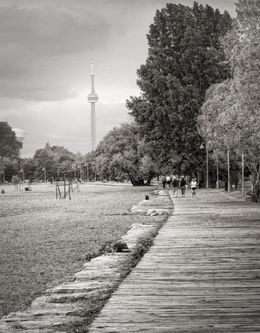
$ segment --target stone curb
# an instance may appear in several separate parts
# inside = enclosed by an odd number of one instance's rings
[[[134,223],[123,237],[111,247],[111,253],[99,256],[86,263],[81,271],[76,273],[73,282],[66,282],[52,289],[46,291],[44,295],[37,298],[33,301],[28,311],[11,313],[0,320],[0,333],[48,333],[83,332],[80,328],[85,327],[84,332],[94,316],[102,307],[113,291],[117,288],[120,283],[137,263],[141,257],[151,245],[151,241],[157,234],[163,223],[152,220],[149,224],[138,223]],[[151,200],[144,200],[139,205],[132,207],[131,213],[150,216],[165,215],[164,223],[172,211],[172,202],[167,191],[154,191]]]

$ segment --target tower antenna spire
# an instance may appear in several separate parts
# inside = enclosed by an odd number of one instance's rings
[[[92,48],[91,51],[91,75],[94,75],[94,53]]]
[[[94,83],[94,57],[93,48],[91,51],[91,92],[88,96],[88,102],[91,103],[91,141],[92,151],[95,150],[96,146],[96,126],[95,107],[95,103],[99,102],[98,101],[98,96],[95,92]]]

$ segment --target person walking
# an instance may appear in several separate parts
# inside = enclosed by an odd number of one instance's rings
[[[186,186],[186,182],[183,176],[180,183],[180,184],[182,196],[183,198],[185,195]]]
[[[163,174],[162,181],[163,189],[165,189],[166,183],[166,178]]]
[[[191,183],[190,184],[192,192],[192,196],[195,196],[196,194],[196,189],[198,184],[197,183],[196,179],[192,179]]]
[[[179,186],[179,182],[178,180],[174,175],[172,183],[173,187],[173,195],[176,199],[177,197],[178,190]]]
[[[166,178],[167,189],[169,190],[170,189],[171,181],[171,176],[167,175]]]

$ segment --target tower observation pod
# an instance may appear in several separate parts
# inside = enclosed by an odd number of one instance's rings
[[[95,91],[94,84],[94,63],[93,58],[92,56],[91,65],[91,92],[88,96],[88,101],[91,105],[91,145],[92,151],[95,150],[96,146],[96,122],[95,107],[95,103],[99,102],[98,101],[98,96]]]

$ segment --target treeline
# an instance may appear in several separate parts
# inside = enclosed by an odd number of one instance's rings
[[[205,153],[200,148],[203,138],[198,129],[198,116],[204,101],[207,89],[214,83],[222,82],[230,77],[230,67],[226,60],[224,49],[221,40],[232,27],[232,19],[226,10],[223,14],[207,5],[203,6],[195,2],[192,8],[183,5],[167,4],[165,8],[157,11],[147,36],[148,42],[148,56],[145,64],[141,65],[137,72],[138,78],[137,83],[140,88],[140,96],[129,98],[126,103],[129,112],[133,119],[133,124],[125,125],[110,132],[99,145],[96,151],[97,161],[102,161],[102,169],[105,173],[112,172],[118,172],[127,173],[131,179],[135,179],[134,184],[148,182],[156,174],[163,174],[196,175],[200,172],[200,178],[205,178],[204,172],[205,166]]]
[[[259,115],[260,105],[260,27],[260,2],[256,0],[238,0],[236,6],[237,18],[232,19],[226,10],[224,13],[207,5],[203,6],[195,2],[192,7],[182,5],[168,4],[156,13],[147,35],[148,45],[148,55],[145,63],[137,71],[137,82],[141,95],[127,99],[126,104],[133,121],[109,132],[99,144],[95,151],[86,155],[72,154],[63,147],[52,147],[48,145],[43,149],[37,150],[33,159],[24,160],[24,166],[38,177],[45,170],[46,176],[57,174],[57,170],[73,169],[80,170],[90,177],[119,180],[127,178],[135,185],[149,184],[154,176],[168,173],[193,176],[205,182],[206,156],[209,167],[209,182],[212,187],[217,181],[216,164],[218,168],[218,178],[227,182],[230,171],[236,183],[241,170],[252,176],[254,200],[260,200],[259,182],[260,172],[260,119]],[[230,167],[227,171],[227,155],[230,156]]]
[[[256,0],[239,0],[236,4],[237,17],[233,20],[227,12],[221,13],[207,5],[203,6],[195,2],[192,8],[183,5],[167,4],[165,8],[157,11],[147,36],[149,48],[146,63],[139,68],[137,84],[140,88],[140,97],[130,97],[126,104],[134,121],[133,127],[138,141],[131,149],[122,150],[119,142],[126,125],[111,132],[100,144],[96,152],[98,159],[114,166],[124,164],[124,172],[132,173],[130,161],[134,161],[137,179],[145,169],[145,177],[149,180],[154,174],[173,173],[193,176],[202,179],[205,183],[206,157],[209,168],[209,185],[214,186],[217,180],[222,180],[230,186],[230,182],[237,184],[245,173],[253,182],[253,200],[260,201],[260,93],[260,2]],[[113,136],[118,148],[110,150],[105,141]]]
[[[20,180],[41,181],[52,181],[57,179],[66,177],[90,179],[94,179],[97,174],[95,164],[94,153],[83,155],[79,153],[75,154],[71,152],[67,149],[61,146],[51,146],[48,142],[43,149],[37,149],[33,157],[29,158],[21,158],[19,153],[22,146],[17,140],[15,133],[7,122],[0,122],[0,182],[11,182],[13,176],[17,176]]]
[[[96,151],[83,155],[79,153],[75,154],[62,146],[52,146],[48,143],[42,149],[37,149],[33,157],[29,158],[20,158],[19,151],[22,147],[16,138],[15,133],[9,125],[5,122],[0,122],[0,182],[11,182],[13,176],[17,176],[19,180],[40,181],[53,181],[66,178],[75,178],[83,180],[108,180],[122,181],[127,180],[131,181],[133,185],[141,185],[150,184],[151,179],[155,176],[156,170],[148,156],[146,156],[139,137],[137,126],[134,124],[126,124],[117,129],[110,131],[99,145]]]
[[[225,36],[221,43],[225,53],[225,58],[230,70],[230,74],[228,78],[220,83],[213,85],[207,90],[205,100],[202,106],[198,122],[200,133],[203,137],[208,148],[211,153],[211,157],[215,163],[224,163],[227,159],[227,154],[230,156],[232,164],[236,164],[240,170],[245,168],[250,172],[253,188],[253,200],[260,202],[260,2],[257,0],[240,0],[237,4],[237,18],[233,23],[232,28]]]

